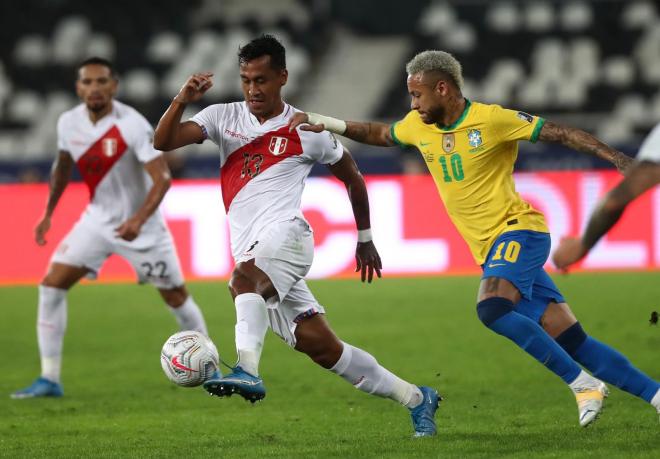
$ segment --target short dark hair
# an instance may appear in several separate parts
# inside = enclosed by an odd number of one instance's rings
[[[266,34],[254,39],[244,46],[239,48],[238,57],[239,65],[248,62],[265,55],[270,56],[270,61],[271,67],[277,70],[282,70],[286,69],[285,49],[279,41],[272,35]]]
[[[79,76],[80,69],[88,65],[101,65],[107,67],[110,71],[111,76],[116,79],[117,75],[113,63],[107,59],[100,57],[94,56],[88,58],[78,64],[77,69],[77,73]]]

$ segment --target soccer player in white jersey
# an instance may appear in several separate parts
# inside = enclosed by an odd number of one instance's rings
[[[188,121],[180,122],[187,103],[198,101],[213,84],[211,73],[195,73],[185,83],[161,119],[156,129],[154,143],[157,148],[168,150],[210,139],[219,146],[222,194],[230,225],[232,253],[236,264],[228,287],[235,303],[237,319],[235,335],[239,360],[232,373],[223,378],[213,378],[203,385],[213,395],[226,396],[236,392],[251,402],[265,397],[265,388],[257,370],[264,340],[268,326],[293,348],[308,355],[317,364],[337,374],[362,391],[397,401],[410,409],[416,436],[434,435],[436,431],[434,417],[438,404],[438,392],[428,387],[418,387],[401,379],[380,365],[372,355],[339,339],[330,328],[324,316],[324,309],[313,296],[304,280],[313,259],[313,234],[300,209],[301,197],[306,177],[315,163],[325,164],[334,175],[346,185],[358,229],[356,260],[362,279],[371,282],[374,272],[380,277],[381,261],[371,238],[368,198],[364,181],[350,153],[330,133],[289,132],[288,121],[297,110],[282,100],[281,91],[287,80],[284,48],[274,37],[267,35],[255,39],[240,49],[238,57],[244,102],[210,105]]]
[[[84,276],[95,278],[104,261],[114,252],[125,259],[135,268],[140,283],[149,282],[155,286],[175,316],[181,330],[207,332],[202,313],[185,287],[173,240],[158,207],[170,185],[170,172],[161,152],[154,149],[152,144],[153,130],[144,117],[134,109],[114,99],[118,83],[112,64],[102,58],[89,58],[79,66],[76,90],[83,103],[60,115],[57,128],[59,154],[51,172],[50,191],[45,212],[34,231],[37,244],[44,246],[54,210],[69,181],[72,169],[75,163],[90,192],[90,202],[78,221],[54,252],[46,274],[39,287],[37,330],[42,372],[40,377],[30,386],[12,394],[13,399],[63,395],[60,379],[63,342],[67,319],[67,291]]]

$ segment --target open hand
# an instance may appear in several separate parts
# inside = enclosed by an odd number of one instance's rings
[[[291,118],[289,122],[289,132],[291,132],[300,126],[301,131],[307,131],[319,133],[323,131],[326,127],[322,124],[309,125],[309,117],[307,113],[303,112],[296,112]]]
[[[213,80],[212,82],[213,73],[209,72],[200,72],[192,75],[184,84],[175,98],[176,101],[185,104],[198,101],[203,96],[205,92],[213,86]]]
[[[34,230],[36,243],[41,246],[45,245],[47,241],[45,239],[45,234],[49,231],[51,224],[50,217],[44,216],[38,223]]]
[[[557,266],[557,268],[563,271],[567,271],[570,266],[584,257],[588,252],[583,245],[580,239],[576,238],[563,238],[560,243],[559,246],[552,256],[553,263]]]
[[[116,236],[127,241],[132,241],[137,238],[140,232],[143,222],[136,217],[132,217],[127,220],[122,224],[119,227],[115,228]]]
[[[355,272],[361,271],[361,281],[371,283],[373,278],[374,270],[376,273],[378,278],[381,278],[382,263],[373,241],[368,241],[370,242],[358,243],[356,249],[356,267]]]

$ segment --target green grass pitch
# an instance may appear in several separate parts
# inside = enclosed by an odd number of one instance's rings
[[[614,388],[600,420],[590,429],[579,428],[574,397],[562,382],[505,339],[490,332],[478,321],[475,311],[477,277],[385,279],[368,286],[353,280],[314,281],[309,284],[326,309],[333,328],[342,339],[373,353],[382,364],[410,382],[434,386],[446,397],[437,414],[439,434],[436,438],[412,439],[408,411],[393,401],[368,396],[291,349],[270,332],[263,355],[261,369],[268,391],[267,399],[254,406],[237,397],[226,399],[211,398],[200,388],[178,388],[165,379],[160,367],[159,353],[162,343],[175,329],[175,320],[164,308],[153,288],[130,285],[88,284],[75,287],[69,297],[69,326],[66,338],[63,378],[65,398],[12,401],[8,393],[31,382],[38,373],[35,321],[37,292],[35,287],[0,287],[0,348],[2,352],[0,387],[0,457],[139,457],[286,458],[335,457],[364,458],[471,457],[660,458],[660,426],[655,411],[645,403]],[[660,309],[660,273],[611,274],[558,276],[558,283],[587,332],[618,348],[650,375],[660,379],[660,327],[648,324],[651,311]],[[211,334],[225,360],[234,361],[233,331],[234,311],[223,282],[190,283],[189,287],[206,314]]]

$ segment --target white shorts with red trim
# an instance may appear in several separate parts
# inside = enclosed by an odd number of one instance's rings
[[[118,238],[107,228],[93,222],[87,215],[83,215],[61,242],[51,258],[51,263],[57,263],[86,268],[90,270],[86,278],[95,279],[103,264],[110,255],[116,254],[128,261],[135,271],[139,283],[150,283],[160,289],[170,289],[184,285],[184,280],[179,261],[171,234],[166,228],[152,225],[149,229],[149,234],[140,234],[141,242],[150,241],[148,245],[140,244],[138,248],[132,247],[131,243]]]
[[[304,280],[312,264],[314,247],[313,234],[309,225],[304,219],[296,217],[286,221],[271,224],[263,231],[258,240],[253,241],[248,249],[236,262],[239,263],[254,259],[255,265],[267,275],[277,291],[277,295],[268,300],[267,307],[271,329],[292,347],[296,345],[295,330],[299,322],[310,316],[326,312],[316,300]]]

